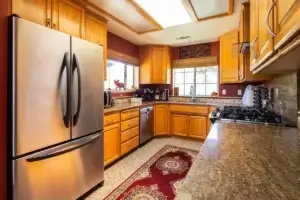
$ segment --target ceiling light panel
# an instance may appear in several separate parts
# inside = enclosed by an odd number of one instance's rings
[[[204,18],[205,18],[221,14],[228,12],[229,8],[228,4],[229,6],[228,0],[190,0],[194,10],[195,10],[196,14],[199,19]]]
[[[164,28],[183,24],[187,23],[192,22],[192,21],[189,15],[183,5],[181,1],[182,0],[135,0],[136,3],[141,7],[156,21]]]

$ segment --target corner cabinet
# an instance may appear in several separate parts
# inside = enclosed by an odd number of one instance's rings
[[[239,68],[239,51],[237,47],[238,47],[239,39],[239,31],[237,30],[233,30],[221,36],[220,37],[220,82],[221,84],[228,83],[235,83],[239,82],[239,72],[238,74]]]
[[[155,135],[170,135],[169,126],[169,106],[167,105],[155,105],[154,108],[154,129]]]
[[[170,84],[171,82],[171,59],[170,48],[166,46],[142,46],[139,51],[140,57],[140,83],[143,84]]]

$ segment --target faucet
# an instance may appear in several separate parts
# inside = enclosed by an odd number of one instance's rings
[[[197,100],[196,95],[196,93],[193,85],[191,85],[190,88],[191,101],[194,102]]]

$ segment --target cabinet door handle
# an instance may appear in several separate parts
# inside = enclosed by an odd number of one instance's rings
[[[47,27],[51,27],[51,20],[50,19],[46,19],[46,25]]]
[[[254,46],[255,46],[257,39],[258,41],[258,35],[253,42],[251,46],[252,53],[255,59],[258,59],[258,55],[255,50]]]
[[[56,25],[54,23],[52,26],[53,29],[56,29]]]
[[[267,28],[271,36],[274,37],[276,36],[276,34],[271,28],[269,24],[269,20],[271,12],[276,4],[277,3],[273,0],[273,2],[267,13],[266,22]]]

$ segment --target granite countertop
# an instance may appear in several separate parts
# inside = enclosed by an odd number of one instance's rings
[[[155,104],[172,104],[191,105],[198,105],[209,106],[222,107],[226,105],[234,105],[236,104],[231,104],[213,103],[209,103],[193,102],[175,101],[153,101],[151,102],[133,103],[130,102],[126,103],[119,103],[110,108],[108,108],[104,109],[104,114],[106,114],[114,112],[119,112],[124,110],[137,108],[154,105]]]
[[[183,200],[196,200],[200,199],[211,200],[279,200],[300,200],[300,134],[296,128],[270,126],[251,124],[217,122],[212,128],[186,178],[183,182],[180,188],[176,199]]]

